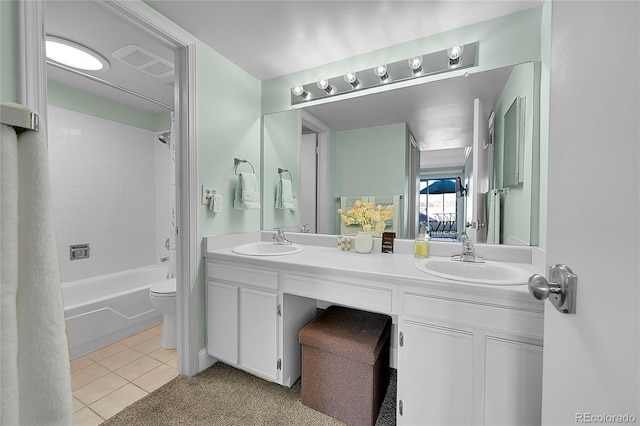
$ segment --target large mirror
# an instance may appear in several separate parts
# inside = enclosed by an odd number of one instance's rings
[[[388,228],[400,238],[413,238],[421,221],[426,221],[436,239],[455,240],[462,231],[473,237],[475,241],[523,245],[538,245],[539,132],[535,106],[538,102],[536,66],[533,62],[512,66],[432,81],[423,84],[310,106],[264,116],[263,177],[264,192],[263,229],[281,227],[295,229],[308,223],[311,232],[334,234],[347,232],[336,211],[357,199],[369,199],[377,203],[396,205],[396,216]],[[278,168],[290,170],[295,205],[293,209],[276,208],[274,203],[280,179]],[[519,106],[519,146],[513,146],[512,124],[504,120],[516,99]],[[518,182],[503,183],[504,169],[518,169]]]

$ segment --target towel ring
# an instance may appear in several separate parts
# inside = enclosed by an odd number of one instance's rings
[[[237,171],[238,166],[242,163],[247,163],[251,168],[253,173],[255,174],[255,170],[251,162],[248,161],[243,159],[234,158],[234,171],[235,175],[239,175],[239,173]]]
[[[282,174],[284,173],[288,173],[290,177],[290,180],[294,180],[293,179],[291,172],[287,169],[278,168],[278,172],[282,179]]]

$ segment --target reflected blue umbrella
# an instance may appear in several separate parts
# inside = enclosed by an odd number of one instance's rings
[[[445,179],[447,180],[437,180],[420,191],[420,194],[434,194],[443,194],[443,206],[444,204],[444,194],[452,193],[456,193],[456,184],[455,180]],[[428,225],[433,229],[435,224],[436,230],[439,226],[440,222],[435,220],[428,216],[428,205],[425,218],[429,220]]]

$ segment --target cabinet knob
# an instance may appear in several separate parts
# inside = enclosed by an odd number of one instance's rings
[[[549,268],[548,275],[549,281],[544,276],[537,274],[530,276],[528,283],[528,288],[531,295],[538,300],[544,300],[548,298],[558,311],[565,313],[575,313],[577,277],[567,265],[557,264]]]

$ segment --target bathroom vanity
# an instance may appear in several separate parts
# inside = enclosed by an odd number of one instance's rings
[[[283,255],[248,256],[234,253],[231,248],[206,250],[207,321],[207,352],[213,357],[268,380],[290,387],[300,375],[299,330],[314,318],[319,303],[338,304],[389,315],[393,318],[392,365],[398,369],[397,424],[540,424],[541,405],[543,304],[529,295],[526,285],[491,285],[451,280],[432,276],[418,269],[413,255],[400,253],[384,254],[374,251],[371,255],[339,251],[335,246],[327,247],[304,244],[301,252]],[[530,264],[520,263],[518,267],[532,273],[536,272]]]

